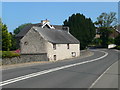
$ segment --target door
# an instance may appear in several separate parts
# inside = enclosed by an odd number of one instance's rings
[[[56,55],[54,55],[54,60],[56,60]]]

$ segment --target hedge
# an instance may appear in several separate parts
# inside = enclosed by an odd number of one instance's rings
[[[20,56],[20,54],[13,51],[2,51],[2,58],[10,58]]]
[[[117,46],[117,49],[120,50],[120,46]]]

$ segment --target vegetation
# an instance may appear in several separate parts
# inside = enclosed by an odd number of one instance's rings
[[[108,38],[108,43],[107,41],[108,45],[110,44],[114,44],[115,42],[113,38]]]
[[[108,45],[111,41],[110,42],[111,38],[110,40],[109,36],[112,32],[112,29],[107,27],[101,27],[99,28],[100,30],[100,38],[102,42],[101,41],[101,45],[104,47],[107,47]]]
[[[0,51],[0,58],[2,58],[2,51]]]
[[[120,46],[115,47],[119,50],[120,50]]]
[[[2,50],[2,22],[0,17],[0,50]]]
[[[83,14],[78,13],[76,14],[72,14],[74,15],[70,16],[68,20],[67,19],[63,22],[64,24],[64,26],[69,26],[70,30],[70,33],[74,36],[79,40],[81,45],[80,44],[81,49],[85,49],[88,45],[88,44],[92,42],[92,41],[95,36],[96,31],[95,33],[95,27],[91,19],[90,18],[86,18]]]
[[[115,44],[117,45],[117,49],[120,50],[120,33],[115,39]]]
[[[7,26],[6,25],[1,23],[2,29],[2,50],[7,51],[9,51],[12,45],[11,40],[11,36],[7,29]]]
[[[117,24],[116,12],[115,14],[115,12],[105,13],[106,12],[102,13],[101,14],[98,18],[97,16],[97,21],[94,23],[99,27],[112,27]]]
[[[100,46],[102,42],[103,41],[99,38],[95,38],[95,40],[94,38],[92,43],[97,46]]]
[[[11,38],[11,42],[12,44],[10,50],[16,50],[17,48],[16,44],[17,46],[17,44],[16,40],[15,35],[10,32]]]
[[[114,39],[113,38],[109,38],[109,36],[113,31],[114,28],[113,28],[116,24],[117,21],[116,14],[115,12],[112,12],[108,13],[101,13],[101,15],[97,17],[97,20],[94,24],[90,18],[86,18],[84,15],[79,13],[75,14],[74,14],[64,21],[63,24],[64,26],[68,26],[70,29],[70,33],[74,36],[79,40],[81,45],[80,46],[81,49],[85,49],[92,41],[93,43],[94,44],[99,46],[102,45],[103,47],[107,47],[109,43],[110,44],[114,43],[116,44],[118,49],[120,50],[120,35]],[[11,50],[15,50],[19,48],[16,47],[16,42],[15,35],[17,35],[20,31],[22,29],[26,26],[32,24],[30,23],[23,24],[16,28],[13,32],[14,33],[8,32],[8,30],[7,25],[3,24],[1,18],[0,19],[0,52],[1,50],[0,55],[1,56],[4,58],[9,57],[9,58],[17,56],[19,56],[19,54],[13,51],[9,51]],[[97,27],[98,32],[100,36],[100,38],[94,38],[96,33],[96,29]],[[95,26],[96,24],[96,27]]]
[[[19,33],[21,29],[23,29],[25,26],[31,24],[29,23],[20,25],[19,27],[14,30],[14,34],[10,33],[12,32],[9,33],[7,27],[7,25],[3,24],[1,18],[0,21],[0,36],[1,34],[0,41],[0,46],[3,46],[1,47],[0,47],[0,51],[2,48],[2,51],[6,51],[15,50],[17,49],[16,42],[15,35]]]
[[[115,39],[115,44],[119,46],[120,46],[120,33]]]
[[[2,58],[10,58],[20,56],[20,54],[18,53],[13,52],[15,51],[2,51]]]
[[[114,40],[110,38],[109,37],[112,32],[113,32],[114,28],[113,28],[115,24],[116,26],[117,21],[116,14],[115,12],[111,12],[109,13],[103,13],[98,17],[97,18],[97,22],[96,20],[95,24],[97,27],[99,34],[100,34],[101,44],[103,47],[107,47],[108,45],[109,44],[114,43]]]

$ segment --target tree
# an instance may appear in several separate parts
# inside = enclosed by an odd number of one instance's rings
[[[94,23],[99,27],[110,27],[116,25],[117,23],[116,13],[115,12],[105,13],[106,12],[102,13],[98,18],[97,16],[97,21]]]
[[[2,22],[0,17],[0,50],[2,50]]]
[[[63,22],[64,24],[64,26],[68,26],[70,29],[70,33],[74,36],[79,40],[81,45],[80,44],[81,48],[81,49],[85,49],[88,44],[91,43],[91,42],[95,36],[95,27],[91,19],[90,18],[86,18],[83,14],[77,13],[78,14],[74,14],[68,18],[68,21],[67,19]]]
[[[10,32],[11,38],[11,46],[10,50],[16,50],[17,48],[16,44],[17,46],[17,44],[16,40],[15,35]]]
[[[94,38],[93,42],[92,43],[97,46],[100,46],[102,42],[103,41],[99,38]]]
[[[98,31],[100,34],[100,39],[102,40],[101,44],[103,47],[107,47],[107,45],[111,42],[111,38],[110,40],[109,36],[114,30],[113,26],[114,28],[114,24],[115,26],[117,22],[116,13],[115,12],[111,12],[109,13],[102,13],[98,18],[97,16],[97,21],[95,23],[97,27]]]
[[[115,39],[115,44],[119,46],[120,46],[120,33]]]
[[[107,27],[101,27],[99,28],[100,30],[100,39],[103,41],[101,43],[103,47],[107,47],[109,43],[109,39],[110,41],[109,36],[112,32],[112,29]]]
[[[4,25],[2,25],[2,50],[7,51],[9,51],[11,47],[11,36],[7,29],[7,27],[4,23]]]
[[[25,23],[27,24],[23,24],[19,26],[13,31],[16,36],[20,31],[21,30],[26,26],[32,24],[30,23]]]

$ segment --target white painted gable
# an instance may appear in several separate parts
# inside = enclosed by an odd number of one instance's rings
[[[42,26],[43,29],[46,25],[51,29],[56,29],[51,25],[50,24],[50,20],[49,22],[46,18],[46,20],[42,20],[41,22]]]

